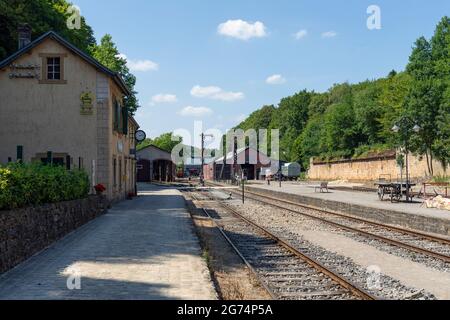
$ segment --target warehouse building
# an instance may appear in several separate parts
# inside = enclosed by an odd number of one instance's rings
[[[20,161],[27,162],[37,161],[65,166],[68,170],[78,168],[83,169],[89,174],[92,186],[103,184],[106,188],[106,195],[112,201],[120,200],[135,192],[135,173],[136,167],[134,134],[139,126],[123,106],[123,98],[131,93],[120,76],[71,44],[54,32],[49,32],[31,42],[31,30],[24,28],[20,34],[18,51],[0,63],[0,163]]]
[[[162,182],[173,182],[176,176],[176,164],[172,160],[172,154],[164,150],[153,145],[150,145],[137,152],[138,165],[137,166],[137,182],[153,182],[157,181]]]
[[[279,166],[278,160],[273,160],[263,153],[251,147],[237,149],[237,164],[234,164],[234,152],[230,152],[225,157],[221,157],[212,161],[204,166],[204,174],[206,180],[225,181],[233,180],[234,176],[241,176],[244,172],[244,176],[249,180],[258,180],[261,175],[261,172],[267,168],[271,168],[272,166],[278,170]]]

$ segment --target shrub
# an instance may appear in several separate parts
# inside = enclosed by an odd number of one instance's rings
[[[438,183],[450,183],[450,176],[442,175],[438,175],[434,177],[433,178],[433,182]]]
[[[76,170],[67,171],[64,167],[43,165],[43,164],[34,163],[32,164],[9,164],[5,167],[0,166],[0,210],[5,209],[10,209],[56,202],[73,200],[77,199],[84,198],[88,195],[90,187],[88,175],[84,171]]]

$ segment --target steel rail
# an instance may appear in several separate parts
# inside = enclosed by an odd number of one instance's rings
[[[310,218],[333,226],[342,229],[355,233],[358,233],[390,244],[399,247],[442,260],[447,263],[450,263],[450,256],[415,246],[372,233],[351,227],[319,217],[282,206],[266,201],[252,197],[247,197],[253,200],[284,210]],[[338,214],[333,212],[301,204],[297,204],[289,201],[281,200],[252,192],[247,190],[247,194],[252,194],[259,197],[268,198],[271,200],[280,202],[317,211],[331,215],[334,215],[347,218],[347,216]],[[423,237],[425,234],[415,232],[398,228],[400,232],[404,232],[413,235]],[[359,219],[360,222],[371,223],[363,219]],[[446,241],[446,239],[440,238],[436,238],[440,240]],[[378,227],[384,227],[380,223]],[[428,237],[435,238],[432,236],[426,235]],[[437,241],[436,239],[431,241]]]
[[[402,228],[388,225],[384,224],[361,218],[351,216],[344,214],[322,209],[304,204],[297,203],[289,200],[283,199],[279,199],[266,195],[247,190],[246,193],[272,200],[289,204],[295,206],[313,210],[321,212],[329,215],[333,215],[339,217],[344,218],[358,222],[365,223],[374,226],[379,227],[406,234],[421,237],[425,239],[447,245],[450,245],[450,239],[435,236],[417,231]]]
[[[327,276],[349,291],[365,300],[376,300],[376,298],[369,293],[352,283],[335,272],[324,266],[314,259],[301,252],[285,241],[281,239],[263,227],[248,219],[232,208],[227,205],[223,204],[221,205],[231,212],[231,213],[260,231],[286,249],[302,260],[306,262],[311,266],[321,273]]]
[[[236,217],[250,225],[264,234],[269,238],[275,241],[279,245],[287,250],[299,258],[318,271],[334,281],[347,290],[353,294],[365,300],[377,300],[377,298],[355,284],[344,278],[337,273],[331,270],[323,265],[319,262],[305,254],[301,252],[290,244],[284,240],[278,237],[266,229],[240,214],[239,212],[234,209],[223,203],[219,203],[222,207],[226,209]]]
[[[235,245],[229,237],[228,237],[223,229],[210,214],[208,210],[205,208],[201,208],[201,209],[219,231],[224,238],[229,244],[232,248],[253,274],[258,281],[261,286],[263,287],[273,300],[277,300],[279,299],[276,295],[265,283],[261,278],[257,272],[244,256]],[[191,197],[196,201],[202,201],[194,196],[191,193]]]

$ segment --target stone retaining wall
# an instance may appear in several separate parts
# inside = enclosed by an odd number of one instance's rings
[[[69,233],[106,212],[108,203],[104,197],[92,196],[84,199],[45,205],[37,207],[32,207],[6,211],[0,211],[0,274],[7,271],[47,247],[54,242],[65,236]]]
[[[446,236],[450,236],[450,222],[449,220],[423,216],[415,214],[410,214],[402,212],[375,208],[335,201],[287,193],[252,187],[246,187],[249,191],[291,201],[296,203],[303,204],[326,210],[348,214],[363,218],[369,219],[376,222],[400,226],[431,233],[441,234]]]
[[[400,170],[397,164],[395,155],[387,157],[381,157],[373,159],[359,159],[342,161],[338,161],[327,163],[318,163],[311,160],[311,164],[308,173],[308,178],[312,180],[318,180],[333,181],[337,180],[360,181],[373,181],[378,180],[381,175],[390,175],[393,181],[400,177]],[[428,172],[426,159],[423,159],[410,155],[410,174],[413,179],[420,179],[428,176]],[[439,162],[433,161],[435,175],[444,175],[448,174]]]

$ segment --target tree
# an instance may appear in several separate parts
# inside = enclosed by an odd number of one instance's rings
[[[235,129],[241,129],[245,131],[251,129],[257,130],[262,129],[268,129],[272,121],[273,115],[276,109],[272,104],[268,106],[264,106],[260,109],[251,114],[246,120],[238,125]]]
[[[416,80],[422,80],[430,78],[434,75],[432,60],[432,49],[430,43],[423,36],[416,41],[406,69],[409,74]]]
[[[136,149],[141,150],[151,145],[155,146],[161,149],[170,153],[171,153],[175,146],[183,142],[182,138],[178,136],[174,136],[173,133],[165,133],[159,136],[154,139],[152,139],[148,138],[138,145]]]
[[[325,93],[317,93],[304,90],[295,95],[281,99],[278,107],[267,107],[255,112],[238,127],[245,129],[257,129],[270,123],[269,129],[280,129],[281,154],[285,160],[300,161],[307,167],[311,157],[332,158],[345,158],[381,152],[398,146],[398,137],[392,133],[393,124],[404,115],[412,118],[423,128],[419,134],[412,134],[411,149],[416,153],[427,157],[429,164],[429,172],[433,171],[433,157],[446,165],[450,163],[450,18],[444,17],[439,23],[431,40],[421,37],[415,43],[405,72],[392,71],[384,78],[353,84],[346,83],[336,84]]]
[[[361,142],[369,145],[379,143],[380,139],[379,133],[382,127],[380,120],[382,118],[384,109],[380,108],[378,100],[381,90],[377,83],[373,82],[368,82],[365,89],[355,92],[354,97],[355,120],[357,124],[357,130],[363,135],[364,141]]]
[[[355,121],[355,114],[352,106],[347,104],[341,103],[342,104],[333,105],[326,111],[324,118],[324,123],[321,134],[320,143],[320,147],[327,151],[328,155],[333,157],[334,156],[347,158],[347,157],[351,156],[355,148],[359,145],[360,139]]]
[[[17,51],[18,37],[18,27],[22,24],[28,24],[32,29],[32,38],[34,39],[49,31],[54,31],[85,52],[90,53],[89,48],[96,44],[92,28],[86,24],[84,17],[81,17],[81,28],[72,30],[67,27],[67,19],[69,16],[67,9],[71,4],[64,0],[0,0],[0,61]]]
[[[320,149],[319,142],[323,124],[323,116],[319,115],[310,120],[300,136],[296,139],[294,143],[293,150],[294,158],[291,160],[301,162],[304,168],[309,168],[311,158],[320,154],[324,151]]]
[[[450,81],[450,17],[445,16],[441,20],[437,26],[434,34],[431,40],[431,56],[433,63],[434,72],[438,78],[443,79]]]
[[[132,94],[130,96],[126,96],[124,100],[124,105],[133,116],[139,107],[137,98],[136,97],[137,93],[134,89],[136,82],[135,76],[131,74],[127,66],[127,62],[125,58],[121,55],[112,39],[112,35],[106,34],[101,40],[100,45],[97,45],[92,48],[92,53],[94,58],[107,67],[113,71],[119,73],[122,78]]]
[[[413,77],[413,82],[405,102],[405,112],[413,118],[422,128],[421,132],[413,140],[412,150],[420,154],[426,156],[428,165],[429,172],[432,176],[434,172],[433,163],[434,155],[445,164],[448,160],[445,150],[445,147],[440,139],[445,139],[446,125],[445,125],[447,105],[445,92],[447,91],[450,83],[450,76],[448,63],[450,62],[450,18],[444,17],[438,25],[434,35],[429,43],[423,36],[417,40],[407,68],[408,73]]]

